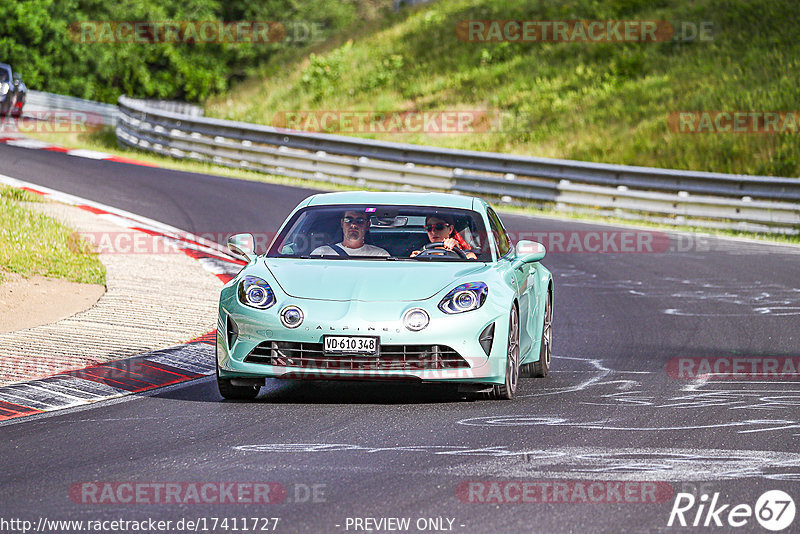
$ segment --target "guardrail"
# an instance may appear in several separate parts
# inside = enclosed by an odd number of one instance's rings
[[[25,112],[51,111],[55,110],[64,111],[75,111],[91,113],[101,117],[104,125],[115,126],[120,112],[116,105],[45,92],[29,90],[27,93],[24,108]],[[205,114],[202,107],[182,102],[154,100],[140,100],[140,102],[150,108],[197,117],[201,117]]]
[[[23,112],[32,112],[57,110],[64,111],[78,111],[96,114],[102,117],[103,123],[115,127],[119,113],[117,106],[78,98],[38,91],[28,90],[25,101]]]
[[[182,114],[162,110],[143,102],[123,96],[119,98],[119,118],[116,128],[118,143],[178,158],[186,158],[266,173],[334,183],[402,190],[442,190],[498,197],[504,203],[553,205],[556,209],[600,212],[621,217],[656,220],[660,222],[737,229],[760,232],[800,233],[800,179],[698,172],[591,163],[503,154],[439,148],[293,130]]]

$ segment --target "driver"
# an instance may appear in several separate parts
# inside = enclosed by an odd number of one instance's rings
[[[349,210],[344,212],[340,220],[343,234],[343,240],[337,244],[320,246],[313,250],[310,255],[366,256],[385,257],[391,256],[388,252],[382,248],[367,244],[364,242],[369,225],[369,218],[366,214],[355,211]]]
[[[444,246],[440,247],[451,251],[456,246],[465,253],[467,259],[477,259],[476,253],[470,251],[470,246],[456,230],[452,219],[445,215],[431,215],[426,218],[425,228],[427,232],[428,238],[431,243],[441,242]],[[414,257],[420,254],[421,250],[411,252],[410,257]]]

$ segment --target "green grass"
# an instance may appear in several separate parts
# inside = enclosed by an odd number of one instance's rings
[[[597,2],[593,0],[556,0],[531,4],[508,0],[449,0],[386,16],[379,28],[359,35],[339,36],[340,45],[299,57],[278,56],[263,68],[264,76],[248,79],[228,93],[206,101],[207,115],[270,125],[278,112],[340,110],[385,111],[492,110],[517,118],[508,131],[458,134],[369,134],[365,137],[442,146],[601,162],[759,175],[800,176],[800,134],[687,134],[671,131],[667,121],[671,111],[797,111],[800,100],[800,25],[796,24],[796,2],[787,0],[627,0],[623,2]],[[455,30],[458,21],[473,19],[560,20],[661,20],[711,24],[711,41],[640,43],[480,43],[460,41]]]
[[[48,216],[36,213],[20,203],[40,201],[37,196],[19,189],[8,187],[0,187],[0,280],[4,279],[3,272],[14,272],[26,277],[38,275],[64,279],[75,282],[99,284],[105,284],[105,268],[90,250],[89,245],[78,236],[72,229]]]

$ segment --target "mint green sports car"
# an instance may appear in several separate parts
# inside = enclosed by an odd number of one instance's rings
[[[227,399],[254,399],[267,378],[397,380],[455,383],[466,393],[483,393],[498,399],[512,399],[517,391],[519,376],[547,376],[551,360],[553,284],[551,273],[540,262],[546,253],[543,245],[525,240],[513,245],[495,211],[480,198],[440,193],[345,192],[313,195],[293,209],[264,255],[255,255],[253,235],[239,233],[228,240],[228,248],[248,263],[221,291],[217,331],[217,378],[220,394]]]

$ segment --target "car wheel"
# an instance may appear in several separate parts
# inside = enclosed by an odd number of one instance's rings
[[[510,315],[507,347],[507,351],[505,380],[503,384],[493,386],[492,396],[494,399],[507,400],[513,399],[517,390],[519,375],[519,357],[520,353],[519,342],[519,319],[516,307],[512,307]]]
[[[257,396],[260,390],[260,386],[237,386],[232,384],[230,379],[221,378],[219,375],[219,368],[217,363],[216,368],[216,376],[219,393],[224,398],[230,400],[252,400]]]
[[[551,299],[552,297],[549,291],[546,296],[546,303],[545,308],[541,342],[540,343],[540,355],[539,360],[530,364],[532,366],[531,373],[532,377],[543,377],[547,376],[550,367],[552,351],[552,320],[553,316]]]

